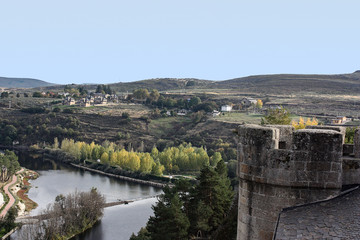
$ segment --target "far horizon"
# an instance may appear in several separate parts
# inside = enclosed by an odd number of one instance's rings
[[[87,83],[75,83],[71,82],[61,83],[55,83],[47,81],[42,79],[38,79],[30,77],[10,77],[0,76],[0,81],[2,79],[1,78],[14,79],[30,79],[37,80],[56,85],[65,85],[69,84],[84,85],[91,85],[106,84],[127,83],[133,82],[150,80],[159,79],[195,79],[199,80],[216,81],[223,81],[241,78],[244,78],[254,76],[275,75],[335,75],[352,74],[358,72],[360,72],[360,70],[355,70],[355,71],[347,73],[337,73],[333,74],[319,73],[309,73],[305,74],[301,73],[283,73],[263,74],[259,74],[244,76],[236,77],[228,79],[220,79],[216,80],[210,79],[205,79],[190,77],[179,78],[177,77],[165,77],[149,78],[123,82],[111,82],[103,83],[99,82]]]

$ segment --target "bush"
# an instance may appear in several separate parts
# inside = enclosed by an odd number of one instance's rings
[[[122,114],[122,118],[127,119],[131,118],[130,117],[130,114],[126,112],[123,112]]]
[[[46,109],[41,107],[31,107],[27,108],[21,109],[22,112],[34,114],[41,113],[45,113],[46,111]]]
[[[74,109],[66,108],[64,110],[63,108],[63,113],[72,114],[75,112]]]

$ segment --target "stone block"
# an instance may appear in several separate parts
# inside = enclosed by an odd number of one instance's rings
[[[339,132],[343,137],[342,136],[342,141],[343,145],[345,143],[345,139],[346,127],[334,126],[320,125],[317,125],[313,126],[306,126],[306,129],[316,129],[329,130],[333,130]]]

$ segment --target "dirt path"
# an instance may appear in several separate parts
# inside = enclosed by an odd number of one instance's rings
[[[25,170],[23,168],[17,172],[16,173],[16,174],[12,176],[12,178],[11,182],[4,186],[4,190],[5,194],[9,197],[9,201],[5,207],[2,211],[0,215],[0,218],[3,218],[11,207],[12,207],[15,202],[15,199],[11,193],[10,194],[9,187],[10,187],[17,182],[17,174],[18,174]]]

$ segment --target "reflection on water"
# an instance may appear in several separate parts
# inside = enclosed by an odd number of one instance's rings
[[[66,194],[76,190],[81,191],[87,191],[94,186],[104,195],[107,202],[112,202],[120,200],[127,200],[143,198],[160,194],[161,190],[153,187],[125,181],[70,167],[50,159],[43,159],[42,156],[33,157],[20,154],[19,159],[20,164],[25,167],[39,172],[40,176],[37,180],[31,180],[32,187],[28,194],[30,198],[39,204],[39,207],[31,212],[31,215],[37,215],[50,203],[54,201],[56,196],[60,194]],[[146,223],[148,218],[152,213],[151,205],[156,202],[156,198],[151,198],[124,205],[116,206],[105,209],[103,219],[96,226],[77,238],[79,240],[96,240],[101,239],[108,240],[119,239],[128,240],[132,232],[137,232]]]

